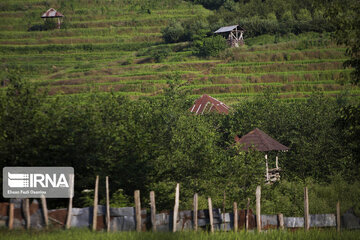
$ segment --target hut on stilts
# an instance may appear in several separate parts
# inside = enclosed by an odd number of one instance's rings
[[[46,21],[48,19],[52,19],[57,18],[57,29],[60,29],[61,27],[61,19],[65,16],[53,8],[51,8],[47,10],[41,17],[42,18]]]
[[[222,27],[217,30],[213,33],[218,34],[219,34],[226,38],[228,43],[231,47],[239,47],[239,45],[243,45],[244,43],[243,35],[245,30],[245,29],[241,27],[238,25],[234,25],[232,26],[228,26]]]
[[[255,129],[240,138],[237,136],[235,136],[236,143],[242,145],[241,150],[246,151],[250,148],[253,148],[258,151],[265,153],[266,171],[265,175],[267,184],[271,184],[275,182],[280,180],[280,174],[281,168],[279,167],[278,156],[276,156],[275,164],[275,168],[269,168],[268,159],[268,152],[273,151],[287,151],[291,149],[278,142],[265,133],[256,127]]]

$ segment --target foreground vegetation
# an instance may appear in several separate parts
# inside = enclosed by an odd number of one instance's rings
[[[71,240],[86,239],[91,239],[98,240],[96,239],[124,240],[161,239],[191,240],[192,239],[197,240],[208,239],[212,240],[239,239],[255,240],[270,239],[275,239],[279,240],[284,239],[315,240],[327,239],[325,240],[334,239],[358,239],[359,235],[359,231],[343,231],[339,233],[332,229],[330,230],[318,230],[316,229],[305,232],[302,230],[298,230],[294,232],[286,231],[269,231],[261,233],[239,231],[239,233],[229,232],[217,232],[213,234],[206,232],[188,232],[166,233],[157,233],[145,232],[141,233],[131,232],[116,232],[112,233],[96,232],[92,232],[86,229],[72,229],[66,231],[62,230],[46,231],[18,231],[20,230],[12,231],[2,230],[0,231],[2,239],[13,240],[28,239],[45,240],[54,240],[67,239]]]

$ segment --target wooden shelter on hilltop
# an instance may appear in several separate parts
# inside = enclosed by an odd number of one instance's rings
[[[279,151],[288,151],[290,148],[278,142],[265,133],[256,127],[255,129],[251,131],[242,137],[235,136],[236,143],[241,145],[241,150],[248,151],[250,147],[260,152]],[[280,180],[280,172],[281,170],[278,165],[278,156],[276,156],[276,167],[269,170],[268,163],[268,157],[265,153],[266,165],[266,183],[272,183]]]
[[[57,18],[57,27],[59,30],[61,25],[61,21],[60,19],[65,16],[53,8],[51,8],[49,9],[40,17],[46,20],[47,19]]]
[[[215,112],[223,114],[228,114],[229,112],[230,107],[228,106],[222,102],[212,97],[205,94],[199,98],[195,101],[194,105],[190,108],[189,111],[198,115],[201,115],[205,113]]]
[[[244,43],[243,36],[245,29],[241,27],[238,25],[231,25],[233,26],[228,26],[222,27],[215,31],[214,33],[216,34],[220,34],[226,38],[228,43],[231,47],[239,47],[239,45],[243,45]]]

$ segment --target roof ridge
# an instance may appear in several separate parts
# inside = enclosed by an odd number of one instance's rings
[[[216,101],[217,101],[221,104],[225,106],[227,107],[225,108],[229,108],[226,104],[219,100],[211,96],[207,95],[209,97]]]

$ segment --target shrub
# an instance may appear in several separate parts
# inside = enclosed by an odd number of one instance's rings
[[[163,61],[169,54],[169,52],[172,50],[168,47],[164,47],[162,48],[158,48],[151,52],[151,57],[156,61],[154,62],[158,62],[158,63]]]
[[[190,41],[202,39],[204,37],[208,34],[210,29],[208,21],[205,19],[201,18],[194,21],[195,20],[190,20],[182,22],[171,22],[167,27],[162,30],[162,36],[165,42],[168,43],[174,43],[184,41]]]
[[[80,205],[81,207],[85,207],[92,206],[93,204],[94,194],[94,190],[86,189],[82,191],[81,192],[81,196],[79,197]]]
[[[246,37],[253,37],[265,34],[274,34],[279,32],[280,30],[279,24],[277,20],[275,19],[261,19],[258,17],[252,17],[254,18],[243,19],[239,19],[239,24],[240,26],[244,26],[246,29]]]
[[[161,31],[162,32],[162,36],[166,43],[174,43],[182,41],[184,37],[184,29],[180,22],[171,22],[168,26]]]
[[[310,21],[312,20],[311,13],[310,14],[309,10],[305,9],[300,9],[299,13],[297,15],[296,13],[296,18],[300,21]]]
[[[221,36],[217,35],[219,36],[214,36],[206,38],[199,42],[196,47],[198,51],[198,55],[205,57],[212,56],[218,56],[219,53],[224,50],[228,47],[226,40],[226,39]]]
[[[226,0],[191,0],[194,2],[202,5],[206,8],[211,9],[217,9],[222,6],[225,1]]]
[[[111,207],[119,208],[132,206],[133,204],[129,199],[129,197],[125,194],[123,189],[119,189],[114,193],[112,194],[110,202]],[[104,200],[100,201],[100,204],[106,204],[106,199],[102,199]]]
[[[131,65],[134,61],[135,60],[131,57],[129,57],[125,59],[121,64],[122,65]]]
[[[293,13],[289,10],[287,11],[285,11],[281,18],[281,20],[285,22],[292,21],[294,20]]]
[[[182,24],[184,29],[184,40],[188,41],[192,41],[201,39],[205,37],[206,37],[209,32],[210,28],[208,21],[205,19],[201,19],[202,18],[195,20],[196,21],[192,20],[186,21]]]

